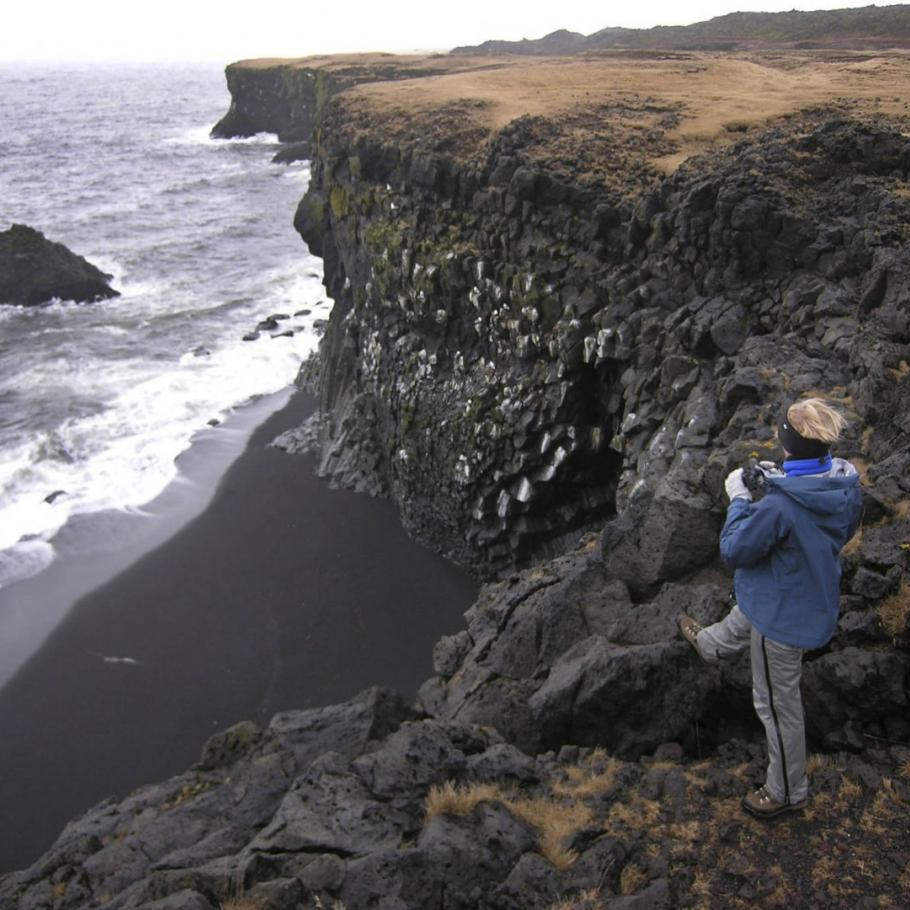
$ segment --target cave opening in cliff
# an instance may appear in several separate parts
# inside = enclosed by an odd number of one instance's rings
[[[582,531],[596,531],[616,513],[616,494],[623,461],[621,454],[609,446],[617,431],[617,415],[622,414],[621,368],[618,363],[606,361],[598,365],[585,365],[567,378],[569,390],[559,414],[561,424],[571,428],[571,452],[567,455],[561,479],[548,485],[547,493],[535,504],[535,514],[543,517],[537,535],[513,539],[513,554],[519,564],[564,550],[567,545],[574,545]]]

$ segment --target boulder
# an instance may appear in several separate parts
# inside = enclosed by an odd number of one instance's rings
[[[91,302],[118,296],[119,292],[111,288],[108,283],[112,276],[102,272],[82,257],[72,252],[63,245],[49,240],[39,231],[21,224],[14,224],[9,230],[0,232],[0,303],[32,306],[55,299]]]

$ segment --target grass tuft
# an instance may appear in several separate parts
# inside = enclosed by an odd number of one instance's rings
[[[460,786],[450,781],[442,785],[432,787],[425,800],[425,817],[427,821],[440,814],[467,816],[481,800],[495,800],[501,803],[513,814],[538,831],[538,847],[542,856],[558,869],[566,869],[577,860],[577,853],[566,846],[566,840],[576,831],[590,824],[592,817],[591,809],[581,803],[564,801],[547,797],[519,798],[510,797],[493,784],[467,784]]]
[[[910,624],[910,586],[904,578],[898,591],[884,600],[878,607],[878,613],[884,629],[892,639],[897,639],[907,631]]]
[[[857,783],[849,778],[845,777],[840,782],[838,793],[840,799],[845,803],[851,803],[862,795],[862,787]]]
[[[807,757],[806,768],[806,774],[811,777],[818,772],[827,768],[829,764],[828,757],[820,753],[812,753]]]
[[[587,766],[572,766],[566,769],[566,778],[553,784],[553,790],[558,795],[575,799],[584,799],[598,796],[613,788],[621,763],[612,757],[598,756],[596,762],[593,754]]]
[[[505,801],[504,793],[496,786],[488,783],[473,783],[460,786],[449,780],[444,785],[431,787],[424,802],[425,816],[427,821],[440,814],[446,815],[465,816],[471,813],[477,804],[486,800],[494,800]]]
[[[566,869],[576,861],[577,853],[566,846],[566,840],[575,832],[589,825],[592,819],[591,809],[580,803],[567,804],[562,801],[544,797],[529,798],[506,802],[507,807],[517,816],[539,831],[539,846],[541,854],[557,869]]]
[[[642,889],[648,880],[647,876],[638,865],[631,863],[623,867],[620,877],[620,890],[622,895],[631,895],[636,893]]]
[[[603,905],[603,896],[598,888],[592,888],[581,892],[575,898],[564,898],[548,906],[545,910],[599,910]]]

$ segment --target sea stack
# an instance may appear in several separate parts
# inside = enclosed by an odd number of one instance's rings
[[[42,233],[26,225],[14,224],[9,230],[0,232],[0,303],[30,306],[46,302],[56,298],[81,302],[92,302],[120,295],[108,283],[112,276],[105,274],[82,257],[74,253],[62,244],[48,240]]]

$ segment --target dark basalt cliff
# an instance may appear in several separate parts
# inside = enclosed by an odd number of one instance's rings
[[[896,130],[821,115],[783,124],[709,157],[690,161],[670,177],[645,185],[648,174],[625,174],[614,189],[579,161],[575,172],[543,167],[534,152],[554,139],[546,124],[520,119],[466,160],[450,154],[445,146],[478,138],[446,122],[443,135],[410,146],[364,131],[340,103],[331,109],[321,131],[310,188],[295,223],[312,249],[324,257],[326,284],[336,303],[322,352],[320,384],[324,417],[323,469],[341,482],[391,494],[400,504],[405,523],[419,538],[484,572],[540,554],[573,529],[591,527],[618,511],[617,527],[642,528],[640,548],[619,534],[612,567],[642,596],[662,582],[716,561],[716,532],[723,513],[722,477],[754,451],[770,451],[774,416],[783,402],[815,389],[844,401],[857,436],[846,440],[842,452],[874,463],[870,515],[895,508],[902,494],[906,437],[900,423],[907,324],[904,256],[906,201],[900,193],[910,156],[907,140]]]
[[[302,372],[321,394],[322,417],[299,438],[320,437],[323,473],[340,483],[394,497],[412,534],[489,577],[461,632],[441,640],[415,706],[375,689],[344,705],[277,716],[265,731],[244,723],[210,740],[199,765],[176,779],[103,804],[67,828],[51,851],[30,869],[0,880],[0,907],[348,907],[578,910],[667,907],[902,906],[910,851],[910,593],[906,579],[910,534],[910,260],[908,254],[910,144],[900,122],[841,108],[809,111],[775,121],[662,177],[648,162],[673,150],[677,110],[654,103],[596,112],[611,131],[598,145],[574,142],[583,116],[521,118],[496,131],[479,124],[470,100],[379,115],[355,92],[337,94],[324,106],[315,137],[312,181],[295,223],[323,264],[335,307],[317,359]],[[713,622],[729,607],[730,577],[716,555],[725,473],[754,455],[774,454],[774,422],[784,403],[811,392],[837,400],[851,424],[838,452],[858,464],[866,491],[863,530],[845,552],[841,618],[832,644],[805,657],[803,685],[812,758],[811,808],[773,829],[740,813],[739,798],[763,776],[763,743],[751,707],[747,658],[707,668],[675,633],[680,612]],[[623,132],[632,116],[651,118],[646,130]]]
[[[821,112],[793,118],[643,186],[628,176],[614,189],[579,162],[575,171],[542,168],[534,146],[553,140],[545,124],[521,119],[473,155],[451,153],[459,134],[448,121],[439,147],[429,126],[413,146],[370,135],[338,98],[320,131],[311,187],[297,214],[298,229],[324,260],[327,287],[337,302],[321,352],[323,470],[337,481],[393,495],[407,527],[422,540],[486,573],[537,558],[541,590],[515,598],[506,580],[468,613],[468,631],[440,644],[439,675],[422,689],[422,704],[431,714],[493,725],[531,752],[571,742],[635,754],[683,734],[712,705],[724,716],[723,685],[689,666],[685,646],[674,640],[674,617],[686,610],[707,621],[722,614],[731,583],[717,560],[717,534],[724,512],[723,477],[750,457],[774,452],[774,419],[785,402],[812,392],[840,401],[852,425],[839,450],[863,469],[866,501],[863,535],[846,557],[842,622],[835,645],[806,664],[806,693],[815,734],[832,744],[861,744],[863,731],[906,740],[907,652],[890,646],[873,607],[885,597],[906,598],[908,436],[908,262],[905,250],[910,142],[896,129]],[[585,527],[604,527],[599,550],[578,570],[540,561]]]
[[[249,137],[262,132],[275,133],[282,142],[309,145],[315,126],[328,100],[337,93],[358,84],[414,78],[435,74],[440,71],[457,71],[460,67],[443,58],[407,57],[385,54],[302,58],[279,61],[269,60],[241,61],[228,66],[225,71],[231,102],[229,110],[210,132],[214,138],[232,138]]]
[[[24,225],[13,225],[9,230],[0,232],[0,303],[16,304],[28,306],[47,302],[55,298],[88,303],[120,295],[107,284],[112,277],[102,272],[82,257],[72,252],[62,244],[50,241],[41,232]]]

